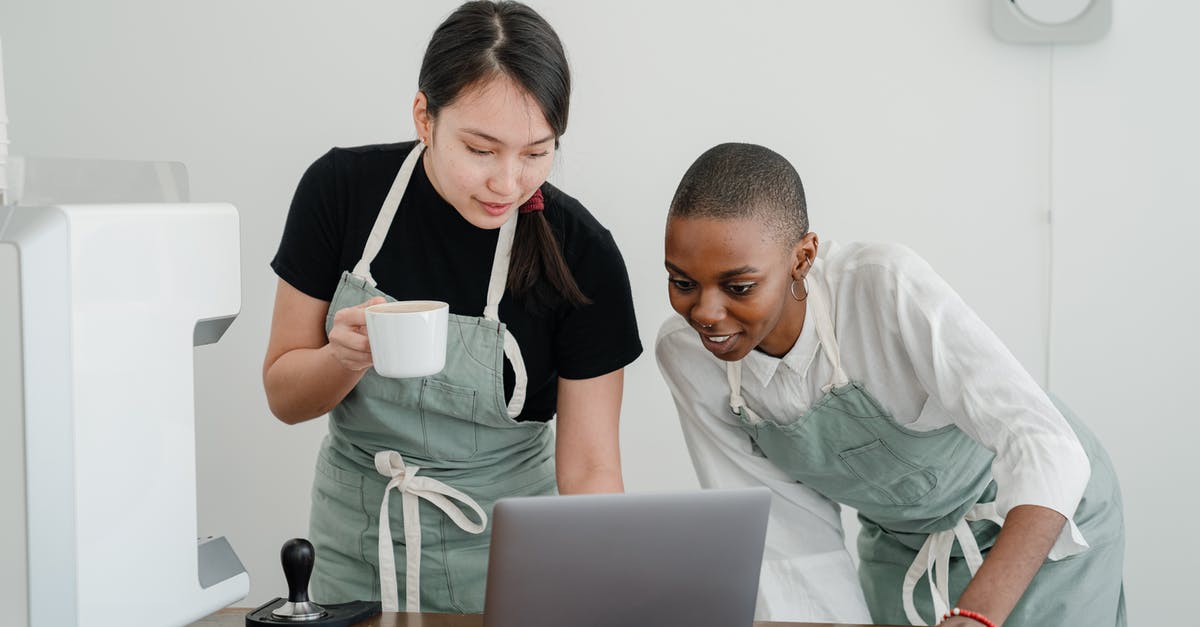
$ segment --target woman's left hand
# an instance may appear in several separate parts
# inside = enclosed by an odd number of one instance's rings
[[[959,607],[981,613],[998,626],[1007,618],[1046,559],[1050,550],[1066,523],[1066,518],[1059,512],[1037,505],[1019,505],[1009,511],[997,539],[979,569],[955,604]],[[942,623],[948,627],[980,627],[983,623],[965,617],[955,617]]]

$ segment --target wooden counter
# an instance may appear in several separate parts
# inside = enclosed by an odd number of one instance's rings
[[[475,614],[469,615],[426,613],[396,613],[386,612],[356,624],[356,627],[482,627],[482,615]],[[254,608],[227,608],[193,624],[190,627],[245,627],[244,615]],[[872,626],[822,623],[773,622],[756,621],[754,627],[881,627]]]

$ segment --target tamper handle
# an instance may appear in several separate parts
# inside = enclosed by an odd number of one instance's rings
[[[301,538],[294,538],[284,543],[280,555],[285,577],[289,587],[288,601],[292,603],[304,603],[309,601],[308,594],[308,586],[315,560],[315,549],[308,540]]]

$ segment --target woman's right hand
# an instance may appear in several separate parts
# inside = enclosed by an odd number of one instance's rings
[[[339,364],[348,371],[360,372],[373,366],[373,360],[366,328],[365,309],[370,306],[386,302],[383,297],[375,297],[360,304],[338,310],[334,315],[333,324],[328,335],[328,349]]]
[[[325,326],[331,303],[300,292],[281,278],[278,282],[271,332],[263,367],[263,378],[268,404],[273,414],[286,424],[296,424],[328,413],[356,386],[373,362],[365,327],[365,307],[386,300],[381,297],[335,312],[334,324],[327,334]]]

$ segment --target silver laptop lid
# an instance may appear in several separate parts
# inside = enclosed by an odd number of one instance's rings
[[[771,495],[765,487],[733,490],[708,490],[674,493],[530,497],[499,500],[494,508],[483,627],[748,627],[752,626]]]

